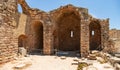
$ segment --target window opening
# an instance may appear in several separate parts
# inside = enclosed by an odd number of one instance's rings
[[[95,32],[93,30],[92,32],[92,36],[94,36]]]
[[[71,37],[73,37],[73,31],[71,31]]]

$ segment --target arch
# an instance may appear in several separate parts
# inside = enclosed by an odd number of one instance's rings
[[[63,51],[74,51],[79,50],[80,52],[80,20],[78,12],[74,11],[70,11],[70,9],[68,13],[68,9],[66,12],[62,12],[61,16],[58,18],[57,25],[57,30],[55,31],[57,31],[55,35],[58,35],[54,37],[57,37],[58,41],[58,43],[57,41],[58,45],[57,49]]]
[[[26,48],[27,38],[27,36],[23,34],[19,36],[18,39],[18,47],[22,47]]]
[[[34,41],[33,39],[34,43],[34,48],[37,49],[42,49],[43,51],[43,25],[40,21],[36,21],[32,24],[33,30],[33,37]]]
[[[102,49],[101,46],[101,27],[99,21],[92,21],[89,25],[89,34],[90,48],[88,49],[93,50],[101,50]]]

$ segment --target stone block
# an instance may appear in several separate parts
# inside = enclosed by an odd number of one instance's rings
[[[21,55],[22,56],[26,56],[27,54],[27,50],[23,47],[19,47],[19,52]]]
[[[96,60],[97,59],[95,55],[91,54],[86,58],[89,60]]]
[[[119,63],[115,63],[115,70],[120,70],[120,64]]]
[[[116,53],[114,54],[115,56],[116,57],[120,58],[120,53]]]

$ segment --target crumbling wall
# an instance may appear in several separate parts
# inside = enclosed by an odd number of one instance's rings
[[[21,6],[24,14],[26,14],[28,16],[28,20],[26,24],[27,27],[25,29],[25,33],[27,36],[27,42],[28,40],[27,45],[29,48],[29,50],[30,52],[34,50],[34,49],[41,48],[39,47],[43,46],[43,49],[42,49],[44,54],[51,54],[52,52],[51,53],[52,45],[52,34],[51,30],[52,32],[51,28],[52,30],[51,26],[52,28],[51,21],[48,14],[45,12],[38,9],[30,8],[25,1],[26,0],[18,0],[18,2]],[[34,24],[39,25],[39,23],[43,26],[42,31],[40,33],[36,33],[40,31],[38,30],[42,28],[38,28],[40,27],[38,26],[37,25],[35,29]],[[38,39],[43,39],[43,40],[42,42],[44,43],[39,42],[38,43]],[[44,34],[39,34],[42,33]],[[36,46],[38,47],[35,47]]]
[[[90,15],[88,13],[88,9],[79,7],[76,7],[72,5],[62,6],[59,8],[54,10],[47,13],[38,9],[34,9],[29,7],[25,1],[26,0],[18,0],[23,10],[23,13],[27,15],[28,17],[28,22],[26,23],[25,34],[27,35],[28,39],[28,45],[27,45],[31,51],[35,49],[41,47],[39,46],[43,46],[43,50],[44,54],[51,54],[53,51],[53,49],[64,50],[70,50],[72,49],[79,50],[82,57],[86,57],[89,53],[90,49],[90,42],[91,44],[90,35],[91,32],[90,27],[90,23],[93,21],[97,21],[96,24],[100,24],[99,25],[95,25],[99,27],[98,28],[94,28],[96,26],[93,25],[93,26],[94,30],[97,32],[96,36],[94,40],[98,42],[96,43],[100,43],[96,46],[100,45],[99,46],[103,47],[108,45],[107,42],[109,38],[108,31],[109,33],[109,20],[103,20],[94,18]],[[76,38],[69,37],[71,36],[71,31],[77,33],[72,35],[76,35]],[[37,42],[40,41],[44,43],[42,44],[44,45],[40,45],[40,42]],[[73,46],[77,46],[78,47],[73,47]],[[99,37],[99,39],[96,38]],[[74,42],[78,41],[77,42],[77,43]],[[38,39],[42,39],[40,40]],[[97,36],[98,35],[100,36]],[[42,40],[43,39],[43,41]]]
[[[17,38],[14,34],[14,30],[17,24],[16,19],[17,15],[16,17],[17,13],[17,4],[16,0],[0,0],[0,63],[3,63],[11,60],[17,55],[18,47],[18,43],[17,45],[18,41]]]
[[[27,15],[19,13],[18,14],[18,18],[17,16],[18,20],[17,21],[18,23],[15,30],[14,31],[14,35],[16,35],[18,37],[23,34],[24,36],[25,34],[25,29],[27,26],[26,25],[28,16],[27,18]]]
[[[45,12],[38,9],[30,8],[25,1],[25,0],[16,0],[0,0],[0,63],[6,62],[11,60],[17,55],[18,51],[18,45],[27,48],[28,51],[32,51],[35,49],[42,49],[43,53],[46,54],[52,54],[54,50],[54,49],[65,50],[79,50],[82,57],[86,57],[89,53],[90,49],[90,37],[91,29],[90,31],[90,25],[92,21],[97,21],[97,24],[98,24],[99,21],[99,25],[96,25],[99,29],[97,30],[99,34],[99,38],[101,38],[102,39],[97,39],[101,47],[103,48],[106,46],[108,46],[109,35],[109,19],[105,19],[103,20],[94,18],[88,14],[88,9],[79,7],[76,7],[72,5],[62,6],[59,8],[48,13]],[[17,4],[18,2],[21,6],[23,11],[23,14],[19,14],[17,10]],[[114,31],[111,31],[110,37],[114,37],[114,36],[118,38],[120,33],[119,31],[115,31],[115,32],[119,32],[114,35],[113,36]],[[92,28],[93,28],[96,30],[95,26],[91,27]],[[96,36],[95,39],[96,42],[96,39],[98,36]]]
[[[102,19],[104,20],[100,20],[101,30],[101,46],[104,50],[104,47],[107,47],[108,46],[109,36],[109,19]]]
[[[89,52],[89,27],[88,22],[89,24],[89,19],[88,10],[84,8],[79,7],[79,8],[69,4],[70,5],[62,6],[59,8],[50,12],[51,18],[53,25],[53,39],[54,37],[53,41],[54,39],[53,43],[54,43],[53,45],[55,49],[57,47],[59,51],[60,49],[58,47],[62,47],[64,50],[65,46],[60,46],[61,44],[59,39],[62,39],[63,38],[63,41],[64,39],[63,37],[65,36],[66,35],[68,36],[69,37],[65,37],[66,38],[70,37],[70,32],[69,28],[72,28],[72,26],[76,25],[78,26],[74,28],[79,28],[77,29],[78,31],[79,32],[75,31],[73,32],[77,34],[75,35],[79,35],[79,38],[76,38],[79,40],[76,40],[74,37],[73,39],[77,41],[78,42],[79,42],[79,46],[77,46],[77,50],[80,51],[81,56],[84,57],[82,56],[87,56]],[[58,38],[60,34],[61,34],[63,33],[59,33],[60,30],[62,30],[64,34],[64,31],[66,31],[62,29],[66,28],[67,27],[68,27],[68,28],[69,34],[67,35],[67,34],[68,32],[65,32],[65,35],[62,35],[62,37],[59,38]],[[65,18],[69,16],[70,15],[78,15],[73,17],[76,19],[74,20],[70,17],[72,19],[69,19]],[[69,43],[67,44],[71,45],[71,44],[75,46],[77,45],[77,43],[73,44],[75,43],[73,41],[69,41]],[[60,22],[64,22],[65,25],[62,25],[65,27],[60,27],[59,29],[60,24],[63,24]],[[73,47],[68,46],[66,46],[71,48],[73,49]],[[79,22],[74,23],[75,21],[76,20]],[[61,18],[61,21],[60,19],[59,17],[61,17]],[[75,50],[76,48],[74,46],[74,48]],[[71,27],[68,26],[70,25]],[[62,18],[61,15],[62,16],[63,16]],[[66,20],[66,24],[65,22]],[[65,42],[64,44],[66,44]],[[69,22],[70,21],[72,22]]]
[[[120,39],[120,30],[115,29],[112,29],[109,31],[109,35],[111,39]]]
[[[73,7],[69,7],[71,8],[61,9],[61,12],[58,12],[61,13],[61,16],[60,14],[58,18],[57,18],[53,28],[54,32],[53,30],[54,43],[53,41],[54,45],[54,49],[55,48],[59,50],[60,50],[64,51],[62,50],[67,51],[74,51],[78,50],[79,52],[80,48],[80,18],[78,14],[79,13],[73,10],[75,9],[70,9]],[[58,43],[56,44],[57,39],[58,39]],[[54,14],[58,14],[59,13],[57,12]]]
[[[25,24],[27,24],[28,16],[24,14],[18,12],[17,18],[17,22],[19,24],[17,24],[15,29],[14,30],[14,34],[17,38],[18,42],[18,47],[23,47],[27,49],[28,49],[27,42],[28,38],[27,40],[26,29],[27,25]]]
[[[119,49],[120,39],[120,30],[116,29],[111,29],[110,31],[109,29],[109,34],[110,38],[112,41],[113,43],[114,41],[114,45],[115,53],[120,53],[120,47]]]

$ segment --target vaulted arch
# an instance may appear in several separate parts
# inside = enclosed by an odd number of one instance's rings
[[[69,11],[71,10],[63,12],[62,13],[58,19],[57,24],[57,31],[56,29],[57,36],[56,36],[58,40],[58,48],[56,49],[63,51],[78,51],[76,50],[80,51],[80,20],[78,12],[74,11]]]
[[[22,47],[26,48],[27,40],[27,36],[23,34],[21,34],[18,38],[18,47]]]
[[[34,44],[34,48],[37,49],[43,49],[43,25],[40,21],[36,21],[32,24],[33,32]]]

